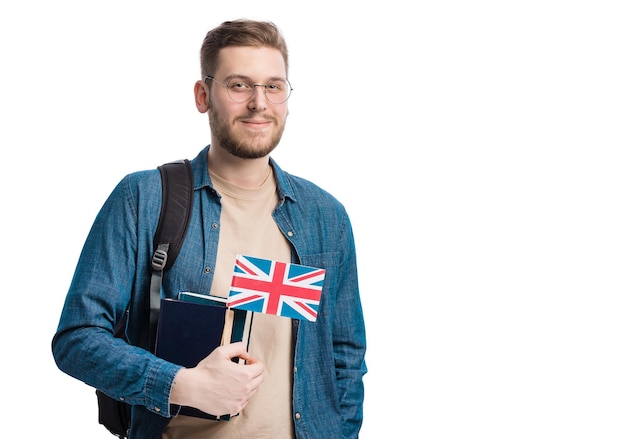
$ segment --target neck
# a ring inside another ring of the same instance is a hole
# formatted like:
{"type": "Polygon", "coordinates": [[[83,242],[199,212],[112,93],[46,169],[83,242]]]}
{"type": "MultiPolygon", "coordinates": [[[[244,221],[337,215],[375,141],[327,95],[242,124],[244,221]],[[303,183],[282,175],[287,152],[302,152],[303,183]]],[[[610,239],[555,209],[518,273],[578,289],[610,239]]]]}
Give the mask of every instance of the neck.
{"type": "Polygon", "coordinates": [[[244,159],[234,156],[218,146],[211,145],[208,154],[208,166],[210,171],[230,183],[239,187],[247,189],[253,189],[261,186],[266,179],[270,171],[269,166],[269,156],[262,157],[257,159],[244,159]]]}

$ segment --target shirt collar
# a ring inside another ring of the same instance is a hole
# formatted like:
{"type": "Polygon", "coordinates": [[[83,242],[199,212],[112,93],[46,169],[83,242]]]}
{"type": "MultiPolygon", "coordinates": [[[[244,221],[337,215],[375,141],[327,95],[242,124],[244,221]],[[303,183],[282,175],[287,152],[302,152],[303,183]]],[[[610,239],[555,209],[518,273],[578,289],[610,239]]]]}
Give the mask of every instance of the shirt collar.
{"type": "MultiPolygon", "coordinates": [[[[209,176],[208,169],[208,151],[211,145],[207,145],[191,162],[194,176],[194,190],[198,190],[208,186],[213,193],[217,194],[209,176]]],[[[275,161],[270,157],[269,162],[273,169],[276,180],[280,204],[283,204],[286,198],[296,201],[295,195],[291,179],[291,175],[281,169],[275,161]]]]}

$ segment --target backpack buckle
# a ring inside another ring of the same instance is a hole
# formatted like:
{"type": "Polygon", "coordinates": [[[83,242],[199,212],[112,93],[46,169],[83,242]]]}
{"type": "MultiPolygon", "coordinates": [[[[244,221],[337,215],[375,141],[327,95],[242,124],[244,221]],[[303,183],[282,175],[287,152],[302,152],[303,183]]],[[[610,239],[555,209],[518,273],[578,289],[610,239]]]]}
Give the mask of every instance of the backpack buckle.
{"type": "Polygon", "coordinates": [[[167,249],[158,248],[154,253],[153,255],[152,262],[152,267],[154,270],[161,271],[163,270],[167,262],[167,249]]]}

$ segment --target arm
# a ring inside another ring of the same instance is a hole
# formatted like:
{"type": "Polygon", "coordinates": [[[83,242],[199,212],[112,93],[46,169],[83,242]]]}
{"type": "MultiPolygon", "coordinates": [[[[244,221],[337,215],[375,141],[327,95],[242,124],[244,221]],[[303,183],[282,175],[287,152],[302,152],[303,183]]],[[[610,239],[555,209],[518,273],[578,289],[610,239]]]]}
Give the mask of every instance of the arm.
{"type": "Polygon", "coordinates": [[[149,280],[149,258],[152,236],[157,223],[160,206],[160,177],[156,172],[126,177],[118,184],[100,210],[88,235],[75,271],[52,345],[53,354],[59,368],[68,374],[116,398],[121,398],[133,405],[142,405],[164,416],[169,416],[168,399],[171,385],[180,367],[160,359],[140,347],[132,346],[113,336],[114,327],[131,303],[131,324],[138,325],[134,320],[141,318],[142,303],[146,303],[149,280]],[[137,200],[153,207],[140,209],[137,200]]]}
{"type": "Polygon", "coordinates": [[[336,301],[334,305],[333,336],[333,348],[335,363],[337,389],[343,422],[343,437],[348,438],[357,438],[362,424],[364,391],[363,377],[367,370],[364,357],[366,349],[366,337],[363,313],[359,294],[355,246],[351,226],[346,215],[344,233],[338,241],[344,257],[341,266],[337,287],[336,301]]]}
{"type": "Polygon", "coordinates": [[[114,190],[99,213],[86,240],[62,313],[58,329],[53,341],[54,358],[61,370],[117,399],[122,398],[129,404],[142,405],[152,412],[168,417],[173,416],[171,404],[193,406],[209,413],[237,413],[255,392],[262,380],[263,367],[250,357],[240,343],[219,348],[193,368],[187,369],[161,359],[141,347],[133,346],[113,336],[114,328],[130,304],[131,314],[126,332],[131,343],[140,344],[140,333],[148,326],[146,308],[149,298],[150,261],[152,252],[152,239],[160,210],[160,178],[158,173],[141,173],[127,176],[114,190]],[[238,356],[247,360],[247,366],[235,364],[229,358],[238,356]]]}

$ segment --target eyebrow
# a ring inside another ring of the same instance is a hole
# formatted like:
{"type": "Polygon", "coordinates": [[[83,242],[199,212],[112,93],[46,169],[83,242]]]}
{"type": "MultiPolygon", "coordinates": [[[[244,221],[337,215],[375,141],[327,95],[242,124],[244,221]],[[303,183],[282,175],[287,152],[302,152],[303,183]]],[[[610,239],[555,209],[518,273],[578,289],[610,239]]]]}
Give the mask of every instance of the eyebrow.
{"type": "MultiPolygon", "coordinates": [[[[227,76],[226,76],[224,80],[224,82],[230,81],[232,79],[240,79],[248,81],[252,83],[253,82],[252,78],[246,75],[238,74],[231,74],[227,76]]],[[[275,76],[268,78],[268,82],[280,80],[282,81],[286,81],[288,80],[284,77],[279,76],[275,76]]]]}

